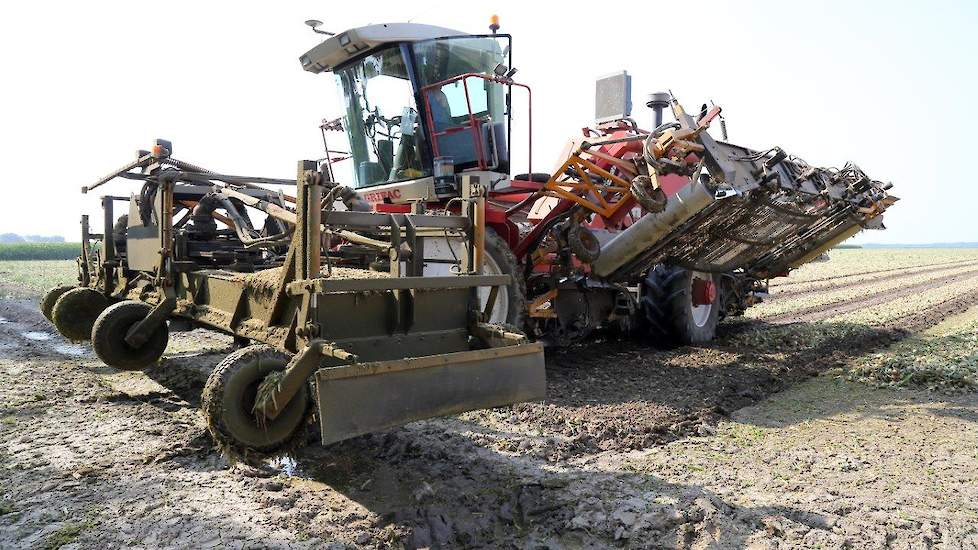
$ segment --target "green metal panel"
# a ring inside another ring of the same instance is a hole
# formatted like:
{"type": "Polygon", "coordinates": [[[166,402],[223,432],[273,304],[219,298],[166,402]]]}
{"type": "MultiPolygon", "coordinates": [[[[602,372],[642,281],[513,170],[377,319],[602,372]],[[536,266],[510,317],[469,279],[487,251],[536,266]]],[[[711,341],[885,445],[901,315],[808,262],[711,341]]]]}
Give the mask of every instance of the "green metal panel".
{"type": "MultiPolygon", "coordinates": [[[[161,240],[160,225],[151,223],[145,226],[140,220],[139,207],[134,194],[129,202],[129,210],[127,236],[127,264],[130,269],[151,272],[159,266],[160,258],[161,240]]],[[[157,195],[156,208],[157,213],[159,200],[157,195]]]]}
{"type": "Polygon", "coordinates": [[[318,321],[321,326],[321,337],[336,342],[352,338],[449,330],[468,327],[469,288],[459,288],[434,291],[412,291],[408,290],[353,292],[318,294],[318,321]]]}
{"type": "Polygon", "coordinates": [[[356,436],[405,424],[413,421],[544,398],[546,391],[543,348],[539,342],[482,350],[459,352],[405,359],[322,368],[316,374],[323,444],[329,444],[356,436]]]}
{"type": "Polygon", "coordinates": [[[347,339],[335,342],[343,349],[355,354],[363,361],[384,361],[409,357],[415,357],[464,351],[469,349],[469,333],[467,328],[463,326],[456,329],[451,330],[404,334],[397,333],[389,335],[385,334],[347,339]]]}

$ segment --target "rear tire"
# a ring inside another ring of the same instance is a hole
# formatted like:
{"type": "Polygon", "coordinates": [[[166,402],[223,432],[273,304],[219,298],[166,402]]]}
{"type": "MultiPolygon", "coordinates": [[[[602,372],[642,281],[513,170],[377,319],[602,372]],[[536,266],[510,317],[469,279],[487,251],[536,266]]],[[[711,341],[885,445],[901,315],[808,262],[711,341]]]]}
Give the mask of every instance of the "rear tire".
{"type": "Polygon", "coordinates": [[[107,365],[122,370],[141,370],[154,364],[160,359],[167,345],[169,332],[166,322],[162,323],[139,348],[134,348],[124,340],[131,328],[150,314],[152,307],[147,304],[136,301],[123,301],[108,308],[96,319],[91,333],[92,347],[98,357],[107,365]]]}
{"type": "Polygon", "coordinates": [[[220,448],[232,459],[238,459],[249,462],[284,453],[304,442],[305,430],[301,429],[308,418],[311,400],[307,384],[293,397],[275,419],[258,418],[253,411],[259,386],[270,374],[284,371],[291,360],[289,355],[267,345],[253,345],[238,350],[227,356],[209,376],[202,395],[202,406],[208,425],[208,430],[220,448]]]}
{"type": "Polygon", "coordinates": [[[91,337],[93,327],[97,318],[111,303],[110,299],[101,293],[91,288],[83,287],[78,287],[66,291],[57,298],[51,311],[51,318],[57,330],[65,337],[74,341],[85,341],[91,337]]]}
{"type": "Polygon", "coordinates": [[[715,284],[715,278],[712,274],[696,272],[673,266],[656,265],[648,274],[643,284],[644,292],[641,301],[641,309],[647,322],[649,336],[658,341],[670,344],[699,344],[711,341],[715,336],[719,315],[721,299],[714,298],[712,303],[699,306],[693,304],[693,282],[695,278],[706,279],[715,284]]]}
{"type": "Polygon", "coordinates": [[[50,321],[52,320],[52,314],[54,306],[58,299],[66,292],[76,287],[72,285],[60,285],[49,290],[43,297],[40,303],[41,313],[50,321]]]}
{"type": "MultiPolygon", "coordinates": [[[[485,263],[483,267],[483,273],[487,275],[505,274],[510,275],[512,280],[509,285],[500,288],[490,321],[499,324],[506,324],[518,327],[522,331],[525,325],[526,311],[526,289],[525,282],[515,256],[505,240],[500,237],[494,230],[487,228],[485,232],[485,263]]],[[[489,292],[489,288],[479,289],[480,307],[484,309],[489,292]]]]}

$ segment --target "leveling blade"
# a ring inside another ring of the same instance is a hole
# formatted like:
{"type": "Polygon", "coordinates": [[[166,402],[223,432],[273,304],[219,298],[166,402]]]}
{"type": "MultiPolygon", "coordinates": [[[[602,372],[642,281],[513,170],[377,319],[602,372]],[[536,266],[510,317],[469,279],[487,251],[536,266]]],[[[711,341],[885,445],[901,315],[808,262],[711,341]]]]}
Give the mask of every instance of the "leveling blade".
{"type": "Polygon", "coordinates": [[[323,368],[317,371],[316,379],[322,434],[322,444],[326,445],[363,434],[384,430],[418,420],[545,398],[546,389],[543,347],[539,342],[478,350],[323,368]]]}

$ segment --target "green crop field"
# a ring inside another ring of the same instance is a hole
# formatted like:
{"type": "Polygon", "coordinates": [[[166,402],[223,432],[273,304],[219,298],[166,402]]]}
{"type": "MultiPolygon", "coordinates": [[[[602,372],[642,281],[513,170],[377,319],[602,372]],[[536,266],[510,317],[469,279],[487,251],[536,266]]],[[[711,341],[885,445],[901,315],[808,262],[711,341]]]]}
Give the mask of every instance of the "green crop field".
{"type": "Polygon", "coordinates": [[[73,260],[0,260],[0,292],[5,295],[20,297],[38,297],[50,288],[62,284],[75,284],[77,280],[77,263],[73,260]]]}
{"type": "Polygon", "coordinates": [[[80,254],[80,243],[2,243],[0,247],[0,261],[5,260],[72,260],[80,254]]]}

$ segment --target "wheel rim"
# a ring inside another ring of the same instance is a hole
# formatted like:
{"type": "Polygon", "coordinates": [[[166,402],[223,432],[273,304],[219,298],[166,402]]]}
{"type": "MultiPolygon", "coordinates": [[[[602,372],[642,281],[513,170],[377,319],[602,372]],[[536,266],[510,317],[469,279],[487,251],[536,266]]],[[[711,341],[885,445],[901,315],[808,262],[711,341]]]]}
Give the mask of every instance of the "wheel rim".
{"type": "Polygon", "coordinates": [[[712,276],[707,273],[692,271],[690,279],[690,298],[689,303],[691,310],[691,318],[694,324],[699,328],[706,326],[709,322],[715,301],[707,304],[695,305],[693,298],[693,284],[696,279],[700,279],[708,281],[712,281],[712,276]]]}
{"type": "MultiPolygon", "coordinates": [[[[508,319],[509,299],[509,289],[507,285],[498,287],[497,297],[490,317],[489,322],[493,323],[502,324],[506,323],[508,319]]],[[[490,254],[484,254],[483,274],[488,275],[501,275],[505,274],[496,261],[490,254]]],[[[489,297],[491,289],[487,287],[479,287],[478,292],[480,307],[484,312],[489,297]]]]}

